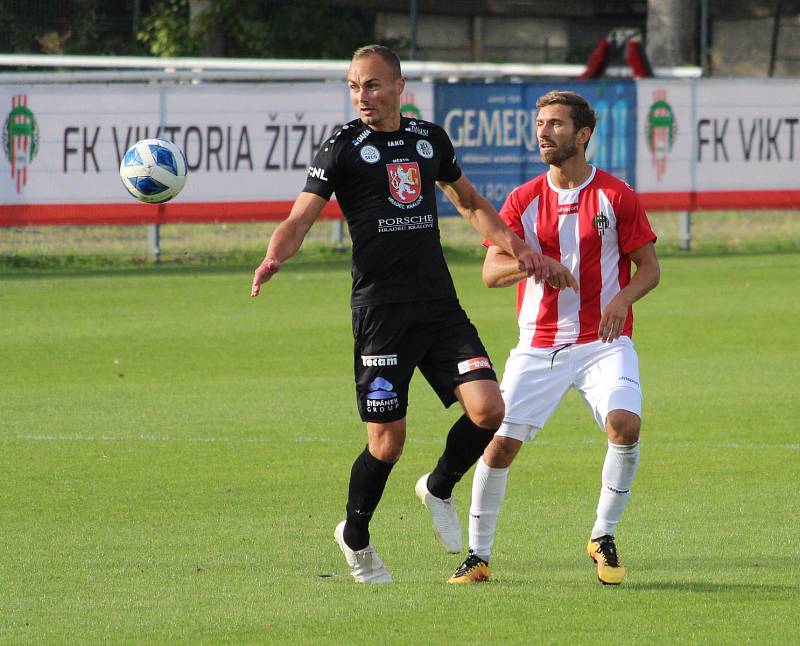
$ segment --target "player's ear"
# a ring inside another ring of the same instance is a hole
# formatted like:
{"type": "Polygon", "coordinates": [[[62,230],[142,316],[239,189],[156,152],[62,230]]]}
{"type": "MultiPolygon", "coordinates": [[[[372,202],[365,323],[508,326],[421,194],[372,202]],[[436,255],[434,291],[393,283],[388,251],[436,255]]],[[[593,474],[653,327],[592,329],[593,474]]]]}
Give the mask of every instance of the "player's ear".
{"type": "Polygon", "coordinates": [[[398,95],[403,93],[405,85],[405,78],[401,75],[396,81],[396,87],[398,95]]]}
{"type": "Polygon", "coordinates": [[[590,138],[592,133],[591,129],[587,127],[583,127],[578,131],[576,139],[576,143],[586,146],[590,138]]]}

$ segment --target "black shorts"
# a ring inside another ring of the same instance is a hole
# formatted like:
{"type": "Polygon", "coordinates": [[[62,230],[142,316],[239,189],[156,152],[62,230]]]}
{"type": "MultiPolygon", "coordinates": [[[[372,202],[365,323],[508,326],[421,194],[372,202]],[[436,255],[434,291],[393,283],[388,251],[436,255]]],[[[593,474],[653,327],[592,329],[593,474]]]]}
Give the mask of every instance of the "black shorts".
{"type": "Polygon", "coordinates": [[[408,389],[414,369],[418,368],[447,408],[457,400],[454,390],[458,384],[481,379],[498,380],[477,331],[455,298],[419,303],[393,303],[353,308],[354,362],[357,400],[362,421],[389,422],[405,417],[408,399],[408,389]]]}

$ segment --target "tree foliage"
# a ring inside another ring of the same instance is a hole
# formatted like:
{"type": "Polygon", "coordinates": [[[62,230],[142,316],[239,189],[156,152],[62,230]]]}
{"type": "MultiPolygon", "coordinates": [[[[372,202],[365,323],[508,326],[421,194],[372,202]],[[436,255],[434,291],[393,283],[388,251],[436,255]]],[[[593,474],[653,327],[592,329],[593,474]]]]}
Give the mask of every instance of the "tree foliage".
{"type": "Polygon", "coordinates": [[[15,53],[190,56],[213,54],[236,57],[302,58],[348,58],[354,49],[374,39],[375,11],[332,5],[322,0],[211,0],[209,9],[190,26],[190,0],[0,0],[0,51],[15,53]]]}
{"type": "Polygon", "coordinates": [[[136,38],[146,46],[150,54],[161,57],[193,56],[197,54],[199,49],[197,39],[190,33],[189,12],[188,0],[159,0],[153,4],[150,13],[143,19],[143,29],[137,33],[136,38]]]}
{"type": "Polygon", "coordinates": [[[125,55],[146,53],[144,47],[132,37],[132,27],[137,0],[0,0],[0,51],[11,53],[77,54],[125,55]]]}
{"type": "Polygon", "coordinates": [[[207,53],[209,43],[213,38],[222,43],[222,55],[234,57],[299,58],[348,58],[354,49],[373,39],[374,13],[365,13],[361,10],[338,7],[312,0],[295,0],[291,3],[272,0],[253,2],[245,0],[213,0],[210,9],[201,15],[191,30],[189,20],[189,0],[158,0],[143,21],[144,27],[137,36],[155,56],[189,56],[207,53]]]}

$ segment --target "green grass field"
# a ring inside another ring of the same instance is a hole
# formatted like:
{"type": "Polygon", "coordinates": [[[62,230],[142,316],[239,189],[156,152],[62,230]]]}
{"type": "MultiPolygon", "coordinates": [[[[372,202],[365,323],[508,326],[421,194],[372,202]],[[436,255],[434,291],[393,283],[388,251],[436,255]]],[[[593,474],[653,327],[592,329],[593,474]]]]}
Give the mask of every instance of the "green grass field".
{"type": "MultiPolygon", "coordinates": [[[[799,346],[794,327],[800,319],[800,254],[665,258],[660,287],[638,305],[636,335],[645,392],[642,462],[631,503],[616,538],[630,575],[623,587],[602,587],[584,550],[596,503],[605,442],[581,401],[571,393],[538,439],[524,450],[513,467],[492,562],[494,579],[482,586],[447,586],[445,580],[460,558],[441,552],[412,489],[417,477],[433,466],[456,411],[444,411],[419,375],[412,386],[408,443],[373,523],[372,538],[397,582],[391,586],[354,585],[331,534],[343,516],[349,467],[365,442],[353,395],[348,265],[289,265],[257,300],[249,299],[249,271],[154,270],[0,276],[0,642],[8,643],[526,644],[797,643],[800,630],[799,346]]],[[[483,289],[476,262],[452,265],[463,302],[500,367],[515,339],[513,291],[483,289]]],[[[463,519],[469,503],[470,473],[456,490],[463,519]]]]}
{"type": "MultiPolygon", "coordinates": [[[[0,272],[24,270],[77,270],[135,268],[154,263],[148,248],[148,229],[145,225],[127,226],[49,226],[0,229],[0,272]]],[[[700,212],[692,215],[692,234],[691,255],[707,255],[800,252],[800,211],[757,211],[700,212]]],[[[263,258],[268,237],[279,223],[275,222],[173,224],[160,226],[160,262],[166,266],[211,266],[221,268],[233,265],[250,266],[263,258]]],[[[459,257],[482,258],[484,253],[474,229],[462,217],[442,217],[439,221],[442,239],[450,251],[459,257]]],[[[680,214],[672,212],[651,212],[649,218],[657,237],[660,256],[689,255],[681,248],[680,214]]],[[[308,261],[331,259],[332,231],[330,223],[318,222],[309,233],[300,254],[308,261]]],[[[350,247],[349,235],[345,234],[342,241],[344,247],[350,247]]]]}

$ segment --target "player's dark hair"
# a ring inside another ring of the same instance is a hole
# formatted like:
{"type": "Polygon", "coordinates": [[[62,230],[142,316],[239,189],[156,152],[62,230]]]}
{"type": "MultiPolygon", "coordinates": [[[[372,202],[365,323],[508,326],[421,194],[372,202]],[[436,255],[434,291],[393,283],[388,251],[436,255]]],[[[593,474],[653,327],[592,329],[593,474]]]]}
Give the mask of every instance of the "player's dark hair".
{"type": "Polygon", "coordinates": [[[355,51],[352,57],[353,61],[367,56],[374,55],[381,57],[391,68],[396,78],[402,77],[401,67],[399,58],[395,52],[389,48],[378,44],[372,44],[361,47],[355,51]]]}
{"type": "MultiPolygon", "coordinates": [[[[590,138],[596,126],[596,114],[587,100],[578,94],[570,91],[560,91],[554,90],[545,94],[538,99],[536,104],[538,108],[557,104],[569,106],[570,110],[570,115],[577,131],[583,128],[590,128],[590,138]]],[[[585,144],[588,145],[589,138],[585,144]]]]}

